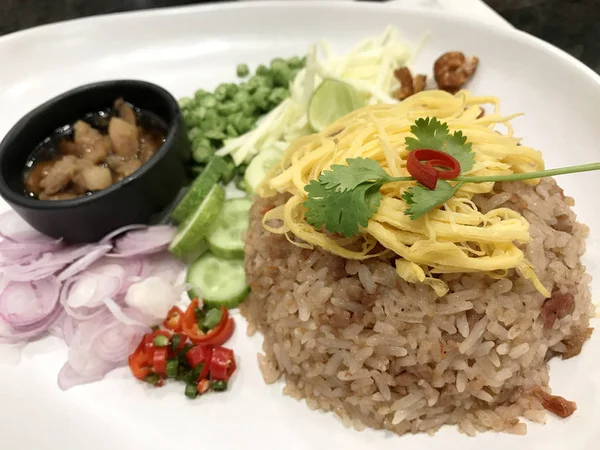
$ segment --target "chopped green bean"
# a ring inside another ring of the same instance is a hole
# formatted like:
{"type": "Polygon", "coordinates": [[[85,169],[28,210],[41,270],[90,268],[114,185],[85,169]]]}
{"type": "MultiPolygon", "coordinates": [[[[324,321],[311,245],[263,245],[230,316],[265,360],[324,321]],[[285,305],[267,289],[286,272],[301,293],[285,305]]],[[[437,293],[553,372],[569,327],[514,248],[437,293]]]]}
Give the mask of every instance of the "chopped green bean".
{"type": "Polygon", "coordinates": [[[198,378],[203,370],[205,365],[204,363],[200,363],[192,370],[192,374],[191,377],[192,381],[196,381],[199,379],[198,378]]]}
{"type": "Polygon", "coordinates": [[[193,127],[188,130],[187,136],[190,141],[194,141],[194,140],[198,135],[200,132],[199,128],[195,127],[193,127]]]}
{"type": "Polygon", "coordinates": [[[187,109],[193,107],[194,101],[195,100],[189,97],[183,97],[178,100],[179,105],[181,109],[187,109]]]}
{"type": "Polygon", "coordinates": [[[212,108],[216,106],[217,102],[217,100],[214,95],[211,94],[207,94],[207,95],[201,98],[199,102],[200,105],[205,107],[206,108],[212,108]]]}
{"type": "Polygon", "coordinates": [[[222,317],[222,312],[220,308],[211,308],[207,313],[201,324],[202,328],[209,330],[213,329],[220,321],[222,317]]]}
{"type": "Polygon", "coordinates": [[[180,334],[174,333],[171,339],[172,347],[173,351],[177,351],[181,342],[182,337],[180,334]]]}
{"type": "MultiPolygon", "coordinates": [[[[305,64],[305,59],[298,56],[287,58],[274,58],[267,64],[260,64],[252,74],[247,64],[239,64],[236,68],[237,76],[246,80],[239,83],[221,83],[211,92],[199,88],[193,96],[180,99],[179,103],[183,118],[188,130],[187,136],[192,144],[193,160],[187,171],[195,175],[204,171],[204,166],[227,139],[235,138],[253,129],[260,117],[270,111],[290,96],[289,86],[298,72],[305,64]]],[[[228,156],[230,166],[222,181],[226,184],[235,179],[236,185],[243,187],[243,168],[236,173],[234,161],[228,156]]]]}
{"type": "Polygon", "coordinates": [[[192,126],[197,127],[197,126],[201,126],[203,122],[203,118],[198,110],[193,110],[189,112],[189,116],[186,121],[192,126]]]}
{"type": "Polygon", "coordinates": [[[159,376],[157,374],[151,373],[153,374],[148,374],[144,379],[144,381],[150,384],[155,385],[157,384],[159,380],[159,376]]]}
{"type": "Polygon", "coordinates": [[[228,387],[228,385],[227,381],[221,380],[217,380],[219,381],[211,381],[211,390],[219,392],[226,391],[228,387]]]}
{"type": "Polygon", "coordinates": [[[239,134],[236,128],[231,124],[231,123],[227,125],[226,129],[226,133],[228,137],[237,137],[239,134]]]}
{"type": "Polygon", "coordinates": [[[166,366],[166,373],[168,378],[176,378],[178,374],[179,370],[179,364],[178,360],[174,359],[176,360],[168,360],[166,366]]]}
{"type": "Polygon", "coordinates": [[[222,131],[218,129],[214,129],[212,130],[204,132],[204,136],[212,140],[219,141],[220,141],[224,140],[227,136],[224,131],[222,131]]]}
{"type": "Polygon", "coordinates": [[[217,106],[217,110],[221,115],[226,116],[227,116],[234,113],[238,111],[239,107],[236,103],[230,101],[228,102],[224,102],[220,104],[217,106]]]}
{"type": "Polygon", "coordinates": [[[214,93],[214,98],[218,101],[223,101],[227,99],[228,93],[227,85],[226,84],[222,84],[217,87],[217,88],[214,93]]]}
{"type": "Polygon", "coordinates": [[[256,74],[260,76],[270,75],[269,74],[270,72],[268,67],[262,64],[260,65],[259,65],[256,71],[256,74]]]}
{"type": "Polygon", "coordinates": [[[226,163],[227,163],[227,167],[225,171],[223,172],[222,176],[222,180],[225,185],[230,183],[233,179],[235,174],[235,164],[232,158],[228,155],[223,158],[226,163]]]}
{"type": "Polygon", "coordinates": [[[210,140],[206,136],[198,135],[198,137],[193,141],[192,146],[192,152],[194,160],[199,163],[207,163],[214,154],[215,150],[212,146],[210,140]]]}
{"type": "Polygon", "coordinates": [[[237,76],[241,78],[246,77],[249,73],[249,68],[247,64],[239,64],[236,69],[237,76]]]}
{"type": "Polygon", "coordinates": [[[238,92],[234,95],[233,100],[235,102],[239,104],[245,103],[245,102],[249,101],[250,97],[250,95],[247,91],[243,90],[238,90],[238,92]]]}
{"type": "Polygon", "coordinates": [[[294,56],[287,61],[290,68],[294,69],[298,69],[302,67],[304,65],[301,58],[297,56],[294,56]]]}
{"type": "Polygon", "coordinates": [[[165,347],[169,345],[169,339],[167,336],[161,335],[157,335],[154,339],[152,344],[156,347],[165,347]]]}
{"type": "Polygon", "coordinates": [[[211,95],[206,90],[202,89],[198,89],[194,94],[194,98],[196,102],[198,102],[204,97],[207,95],[211,95]]]}
{"type": "Polygon", "coordinates": [[[185,392],[185,396],[191,399],[195,399],[196,398],[198,394],[197,389],[197,384],[195,383],[187,383],[185,389],[184,394],[185,392]]]}

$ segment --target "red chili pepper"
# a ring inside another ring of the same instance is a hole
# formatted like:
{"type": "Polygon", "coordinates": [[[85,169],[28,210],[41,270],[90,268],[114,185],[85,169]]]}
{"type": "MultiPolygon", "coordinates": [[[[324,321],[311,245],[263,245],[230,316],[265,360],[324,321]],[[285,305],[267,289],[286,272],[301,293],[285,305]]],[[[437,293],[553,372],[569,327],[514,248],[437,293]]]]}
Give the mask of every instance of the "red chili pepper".
{"type": "Polygon", "coordinates": [[[129,366],[133,375],[140,380],[144,380],[146,376],[151,373],[151,361],[146,351],[145,340],[146,339],[142,339],[136,350],[129,356],[128,360],[129,366]]]}
{"type": "Polygon", "coordinates": [[[441,151],[429,149],[418,149],[409,152],[407,160],[407,169],[411,176],[417,180],[421,184],[431,190],[435,190],[438,178],[445,179],[449,179],[456,178],[460,173],[461,168],[459,163],[454,157],[447,153],[441,151]]]}
{"type": "Polygon", "coordinates": [[[208,346],[198,346],[193,347],[187,351],[185,356],[191,368],[195,368],[198,364],[203,363],[208,367],[210,363],[212,356],[212,349],[208,346]]]}
{"type": "Polygon", "coordinates": [[[183,331],[195,345],[210,345],[214,346],[223,344],[230,337],[233,332],[234,324],[232,318],[229,324],[229,317],[227,309],[222,306],[221,309],[222,314],[221,319],[215,328],[206,334],[202,332],[198,324],[198,320],[196,317],[195,311],[199,304],[198,299],[194,299],[189,306],[183,316],[182,327],[183,331]]]}
{"type": "Polygon", "coordinates": [[[164,327],[175,332],[180,332],[182,329],[182,322],[184,313],[178,306],[172,307],[163,323],[164,327]]]}
{"type": "Polygon", "coordinates": [[[207,335],[207,338],[203,345],[219,346],[223,344],[228,341],[231,337],[234,331],[235,327],[235,323],[233,318],[229,318],[227,321],[217,333],[207,335]]]}
{"type": "Polygon", "coordinates": [[[233,350],[222,347],[218,347],[214,349],[211,361],[210,368],[211,379],[214,380],[228,381],[236,369],[236,364],[233,350]]]}
{"type": "Polygon", "coordinates": [[[197,387],[197,392],[201,395],[207,392],[210,386],[210,384],[209,380],[205,379],[203,379],[199,381],[197,387]]]}
{"type": "Polygon", "coordinates": [[[152,359],[153,363],[153,367],[156,374],[162,377],[166,377],[167,373],[166,374],[167,367],[168,351],[168,347],[162,347],[160,348],[155,348],[152,359]]]}

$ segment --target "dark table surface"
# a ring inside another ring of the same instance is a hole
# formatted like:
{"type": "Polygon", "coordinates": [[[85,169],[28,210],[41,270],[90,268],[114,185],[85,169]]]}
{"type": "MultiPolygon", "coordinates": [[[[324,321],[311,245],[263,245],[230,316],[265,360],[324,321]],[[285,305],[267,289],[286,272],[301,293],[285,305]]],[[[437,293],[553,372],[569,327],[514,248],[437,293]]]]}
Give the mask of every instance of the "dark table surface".
{"type": "MultiPolygon", "coordinates": [[[[488,4],[516,27],[550,42],[572,54],[600,73],[600,0],[485,0],[488,4]]],[[[0,0],[0,35],[51,22],[98,14],[151,8],[204,3],[210,3],[202,0],[0,0]]]]}

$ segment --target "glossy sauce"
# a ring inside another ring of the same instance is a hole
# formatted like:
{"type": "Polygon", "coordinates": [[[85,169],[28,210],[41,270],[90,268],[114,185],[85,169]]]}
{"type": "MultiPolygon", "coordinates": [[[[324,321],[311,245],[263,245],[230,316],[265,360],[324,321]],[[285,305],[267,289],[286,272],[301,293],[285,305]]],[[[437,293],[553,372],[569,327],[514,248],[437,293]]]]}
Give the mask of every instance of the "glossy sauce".
{"type": "Polygon", "coordinates": [[[25,187],[24,195],[42,200],[65,200],[87,195],[105,189],[131,175],[152,158],[165,139],[168,127],[158,116],[146,110],[139,109],[121,99],[117,99],[112,107],[87,114],[75,123],[61,127],[37,146],[30,155],[23,170],[23,179],[25,187]]]}

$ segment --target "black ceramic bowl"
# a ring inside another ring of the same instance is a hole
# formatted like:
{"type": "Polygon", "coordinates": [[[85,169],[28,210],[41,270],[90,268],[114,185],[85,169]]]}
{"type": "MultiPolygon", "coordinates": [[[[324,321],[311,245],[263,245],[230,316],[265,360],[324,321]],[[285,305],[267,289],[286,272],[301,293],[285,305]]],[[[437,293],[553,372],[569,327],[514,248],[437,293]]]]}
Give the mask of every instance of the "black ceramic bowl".
{"type": "Polygon", "coordinates": [[[177,100],[161,87],[147,82],[130,80],[116,80],[86,85],[64,93],[38,107],[20,120],[9,132],[0,145],[0,195],[13,207],[15,211],[37,230],[52,237],[61,237],[70,242],[92,242],[98,240],[111,231],[122,226],[137,223],[147,224],[168,207],[186,182],[185,162],[191,152],[177,100]],[[168,129],[165,141],[152,158],[130,176],[106,189],[73,200],[46,201],[28,197],[24,194],[23,171],[27,160],[34,148],[58,128],[75,122],[86,114],[108,108],[119,96],[143,109],[153,112],[167,124],[168,129]]]}

